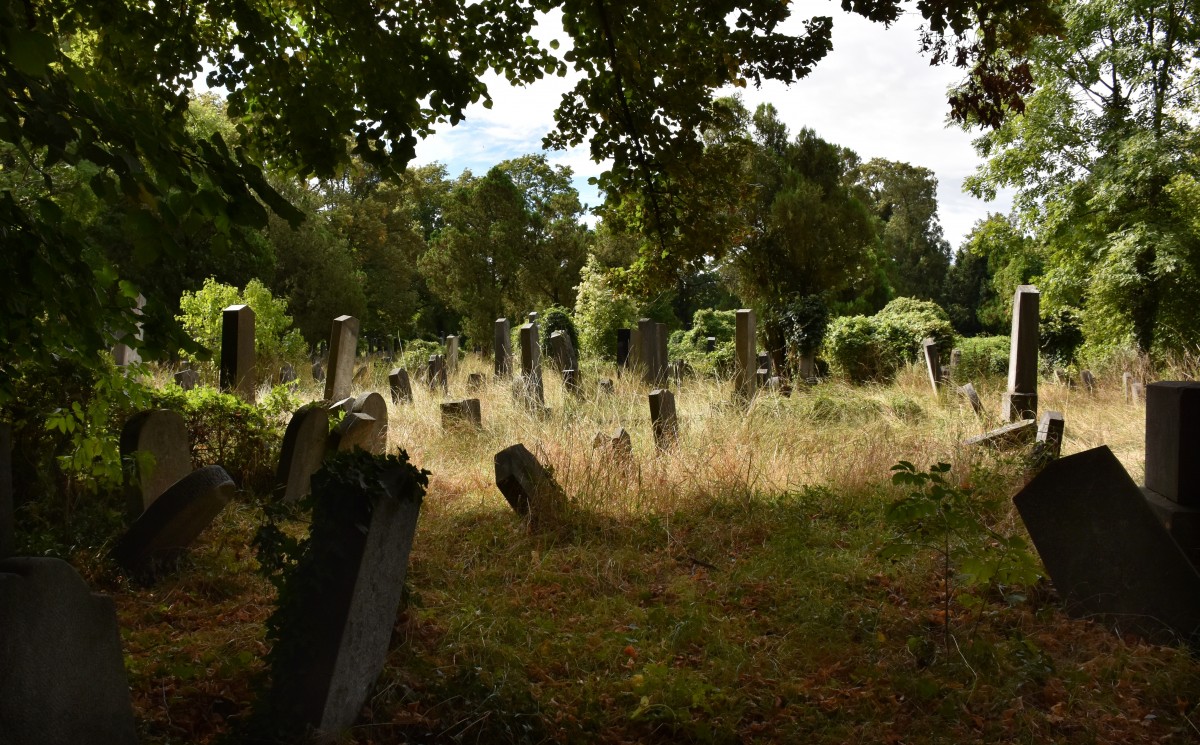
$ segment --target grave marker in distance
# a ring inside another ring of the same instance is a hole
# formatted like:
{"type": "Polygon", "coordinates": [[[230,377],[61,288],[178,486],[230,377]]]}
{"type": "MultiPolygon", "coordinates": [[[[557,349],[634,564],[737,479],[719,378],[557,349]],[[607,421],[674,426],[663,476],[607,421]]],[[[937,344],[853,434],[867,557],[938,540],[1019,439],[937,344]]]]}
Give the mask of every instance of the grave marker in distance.
{"type": "Polygon", "coordinates": [[[410,380],[407,370],[400,368],[395,368],[389,372],[389,386],[393,404],[410,403],[413,401],[413,397],[410,380]]]}
{"type": "Polygon", "coordinates": [[[494,326],[494,339],[493,343],[494,355],[494,374],[498,377],[506,377],[511,375],[513,370],[511,344],[511,330],[509,320],[505,317],[496,319],[494,326]]]}
{"type": "Polygon", "coordinates": [[[255,356],[255,313],[248,305],[231,305],[222,311],[222,340],[219,382],[221,390],[233,392],[250,403],[255,401],[255,376],[254,372],[255,356]]]}
{"type": "Polygon", "coordinates": [[[333,319],[329,343],[328,362],[328,372],[325,382],[324,399],[331,401],[342,399],[350,395],[354,372],[354,368],[360,324],[357,318],[347,315],[342,315],[333,319]]]}
{"type": "Polygon", "coordinates": [[[650,412],[655,442],[660,449],[666,450],[678,440],[678,424],[674,396],[671,391],[664,389],[653,390],[649,395],[650,412]]]}

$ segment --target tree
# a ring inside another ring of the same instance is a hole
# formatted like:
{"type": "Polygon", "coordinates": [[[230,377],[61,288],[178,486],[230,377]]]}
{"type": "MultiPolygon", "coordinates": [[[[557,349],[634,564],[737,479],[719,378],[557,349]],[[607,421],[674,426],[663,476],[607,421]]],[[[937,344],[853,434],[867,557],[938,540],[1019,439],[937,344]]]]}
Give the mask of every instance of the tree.
{"type": "Polygon", "coordinates": [[[1046,263],[1040,282],[1050,308],[1080,305],[1089,343],[1100,348],[1131,343],[1143,352],[1194,349],[1200,342],[1200,324],[1193,310],[1200,299],[1200,238],[1190,216],[1186,185],[1197,176],[1194,59],[1200,48],[1200,27],[1195,4],[1170,0],[1138,0],[1128,3],[1076,0],[1064,6],[1065,28],[1063,39],[1039,41],[1031,48],[1032,70],[1039,83],[1022,112],[1013,111],[1000,128],[980,138],[976,147],[988,160],[968,185],[978,194],[989,195],[1002,186],[1017,186],[1016,206],[1024,228],[1035,234],[1046,263]]]}
{"type": "Polygon", "coordinates": [[[1006,333],[1011,323],[1012,299],[1018,285],[1032,283],[1043,271],[1042,256],[1032,238],[1024,233],[1010,218],[1000,214],[993,214],[977,222],[958,250],[954,263],[947,276],[945,294],[947,311],[957,330],[965,335],[985,331],[995,334],[1006,333]]]}

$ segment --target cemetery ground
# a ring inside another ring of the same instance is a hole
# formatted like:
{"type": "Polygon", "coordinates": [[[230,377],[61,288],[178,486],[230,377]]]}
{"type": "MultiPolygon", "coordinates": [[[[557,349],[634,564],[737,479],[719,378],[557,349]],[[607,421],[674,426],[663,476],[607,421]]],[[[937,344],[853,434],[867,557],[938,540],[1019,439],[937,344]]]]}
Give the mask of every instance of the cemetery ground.
{"type": "MultiPolygon", "coordinates": [[[[998,425],[1003,379],[975,381],[991,419],[982,422],[951,386],[934,397],[924,370],[913,367],[891,385],[853,387],[831,381],[784,396],[762,391],[748,410],[730,402],[730,385],[686,377],[677,393],[681,439],[667,452],[655,448],[644,387],[625,377],[610,396],[595,390],[603,370],[584,368],[585,397],[574,398],[546,371],[547,414],[531,414],[513,398],[510,381],[490,382],[481,392],[483,428],[441,427],[440,394],[414,384],[415,402],[389,406],[389,451],[402,446],[431,475],[409,564],[406,601],[395,624],[388,662],[349,740],[353,742],[857,742],[861,743],[1070,742],[1183,742],[1200,740],[1200,666],[1183,645],[1160,646],[1063,613],[1049,583],[968,585],[961,561],[992,539],[985,534],[950,550],[950,564],[926,549],[894,561],[880,557],[897,535],[887,509],[904,491],[890,483],[891,466],[906,459],[923,470],[940,461],[952,463],[951,484],[969,489],[983,521],[1000,535],[1024,535],[1010,498],[1027,478],[1027,454],[965,449],[960,441],[998,425]],[[571,499],[571,509],[556,525],[536,535],[511,511],[494,484],[493,455],[519,441],[550,468],[571,499]],[[634,437],[632,458],[592,444],[597,432],[611,433],[620,425],[634,437]]],[[[177,571],[150,588],[131,583],[98,552],[71,557],[93,587],[115,598],[142,743],[221,742],[251,707],[265,651],[263,623],[273,608],[274,590],[258,573],[250,543],[262,517],[253,494],[242,494],[218,518],[177,571]]],[[[1119,375],[1109,375],[1094,394],[1042,379],[1039,409],[1061,411],[1066,421],[1064,455],[1107,443],[1138,482],[1143,468],[1144,408],[1124,400],[1119,375]]],[[[469,356],[450,383],[450,399],[464,397],[467,375],[491,364],[469,356]]],[[[380,364],[356,388],[387,391],[386,369],[380,364]]],[[[307,380],[300,398],[320,399],[320,386],[307,380]]]]}

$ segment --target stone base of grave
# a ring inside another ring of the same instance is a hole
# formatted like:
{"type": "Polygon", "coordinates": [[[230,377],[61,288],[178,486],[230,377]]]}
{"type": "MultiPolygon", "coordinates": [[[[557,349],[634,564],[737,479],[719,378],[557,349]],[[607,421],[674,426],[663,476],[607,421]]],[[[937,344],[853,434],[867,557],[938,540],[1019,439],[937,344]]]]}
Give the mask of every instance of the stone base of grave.
{"type": "Polygon", "coordinates": [[[465,399],[441,404],[442,425],[444,429],[463,427],[480,429],[482,425],[480,399],[465,399]]]}
{"type": "Polygon", "coordinates": [[[1195,567],[1200,568],[1200,508],[1181,505],[1143,486],[1141,491],[1147,503],[1183,552],[1195,567]]]}
{"type": "Polygon", "coordinates": [[[1016,422],[1027,419],[1037,419],[1037,393],[1023,393],[1005,392],[1002,399],[1002,420],[1010,422],[1016,422]]]}
{"type": "Polygon", "coordinates": [[[991,447],[997,449],[1013,449],[1022,447],[1032,444],[1035,440],[1039,424],[1031,418],[1000,427],[987,433],[964,440],[963,445],[972,447],[977,446],[991,447]]]}

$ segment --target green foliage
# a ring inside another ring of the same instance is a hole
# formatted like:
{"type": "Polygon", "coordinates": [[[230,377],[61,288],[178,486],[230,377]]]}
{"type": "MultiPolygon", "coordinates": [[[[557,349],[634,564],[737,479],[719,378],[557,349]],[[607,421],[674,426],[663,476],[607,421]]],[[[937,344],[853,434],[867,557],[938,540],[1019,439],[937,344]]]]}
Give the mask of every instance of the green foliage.
{"type": "MultiPolygon", "coordinates": [[[[267,378],[285,362],[299,363],[305,356],[306,349],[303,337],[298,330],[291,328],[292,320],[287,313],[287,301],[274,298],[269,290],[259,280],[250,280],[243,291],[231,286],[221,284],[210,278],[206,280],[202,289],[194,293],[185,293],[180,299],[181,314],[177,318],[184,329],[201,347],[210,350],[212,363],[219,367],[221,350],[222,310],[230,305],[247,304],[255,313],[255,335],[256,369],[259,379],[267,378]]],[[[184,354],[192,360],[196,356],[184,354]]]]}
{"type": "Polygon", "coordinates": [[[910,362],[919,358],[922,341],[929,337],[933,337],[941,350],[948,350],[953,346],[955,334],[945,311],[934,302],[912,298],[903,297],[890,301],[875,317],[879,320],[899,328],[906,337],[905,359],[910,362]]]}
{"type": "Polygon", "coordinates": [[[1032,585],[1040,578],[1040,564],[1023,537],[1002,535],[989,525],[979,499],[970,488],[956,485],[949,480],[950,464],[940,462],[924,472],[908,461],[899,461],[892,469],[892,484],[906,489],[906,493],[887,507],[886,520],[895,531],[879,553],[881,558],[894,560],[920,553],[932,553],[937,559],[937,566],[943,586],[943,640],[945,648],[949,650],[951,635],[951,602],[955,599],[968,610],[977,610],[983,601],[970,591],[1021,584],[1032,585]]]}
{"type": "Polygon", "coordinates": [[[735,340],[736,312],[731,310],[700,309],[693,315],[691,328],[685,331],[676,331],[669,339],[668,352],[671,359],[683,359],[697,372],[727,374],[732,370],[736,356],[735,340]],[[714,351],[707,352],[707,337],[715,337],[714,351]]]}
{"type": "Polygon", "coordinates": [[[963,382],[976,381],[986,378],[1007,375],[1011,339],[1007,336],[990,336],[965,338],[958,340],[957,347],[960,351],[960,360],[955,372],[956,379],[963,382]]]}
{"type": "Polygon", "coordinates": [[[597,256],[591,255],[582,269],[580,283],[577,289],[574,315],[576,320],[580,342],[580,353],[607,360],[616,360],[616,333],[619,328],[631,328],[637,321],[636,310],[633,300],[615,290],[597,256]]]}
{"type": "Polygon", "coordinates": [[[1078,351],[1084,340],[1081,312],[1077,308],[1063,307],[1042,315],[1039,325],[1040,349],[1044,363],[1052,364],[1069,365],[1074,363],[1078,351]]]}
{"type": "Polygon", "coordinates": [[[427,369],[428,360],[431,355],[444,353],[444,348],[439,342],[418,339],[407,342],[398,358],[397,365],[411,372],[423,372],[427,369]]]}
{"type": "Polygon", "coordinates": [[[932,302],[906,298],[896,298],[874,316],[845,316],[835,319],[830,325],[825,342],[825,355],[839,372],[856,382],[889,379],[901,365],[910,363],[917,359],[923,338],[934,337],[940,349],[948,350],[953,346],[954,333],[945,311],[932,302]]]}
{"type": "Polygon", "coordinates": [[[571,340],[573,349],[579,351],[579,335],[570,311],[560,306],[551,306],[539,312],[538,321],[541,344],[544,356],[548,357],[550,353],[550,336],[555,331],[565,331],[571,340]]]}
{"type": "Polygon", "coordinates": [[[768,350],[783,349],[788,366],[798,369],[798,361],[801,356],[815,354],[823,343],[830,321],[828,308],[819,295],[800,296],[795,294],[785,298],[779,305],[768,305],[763,312],[764,327],[766,331],[768,350]]]}

